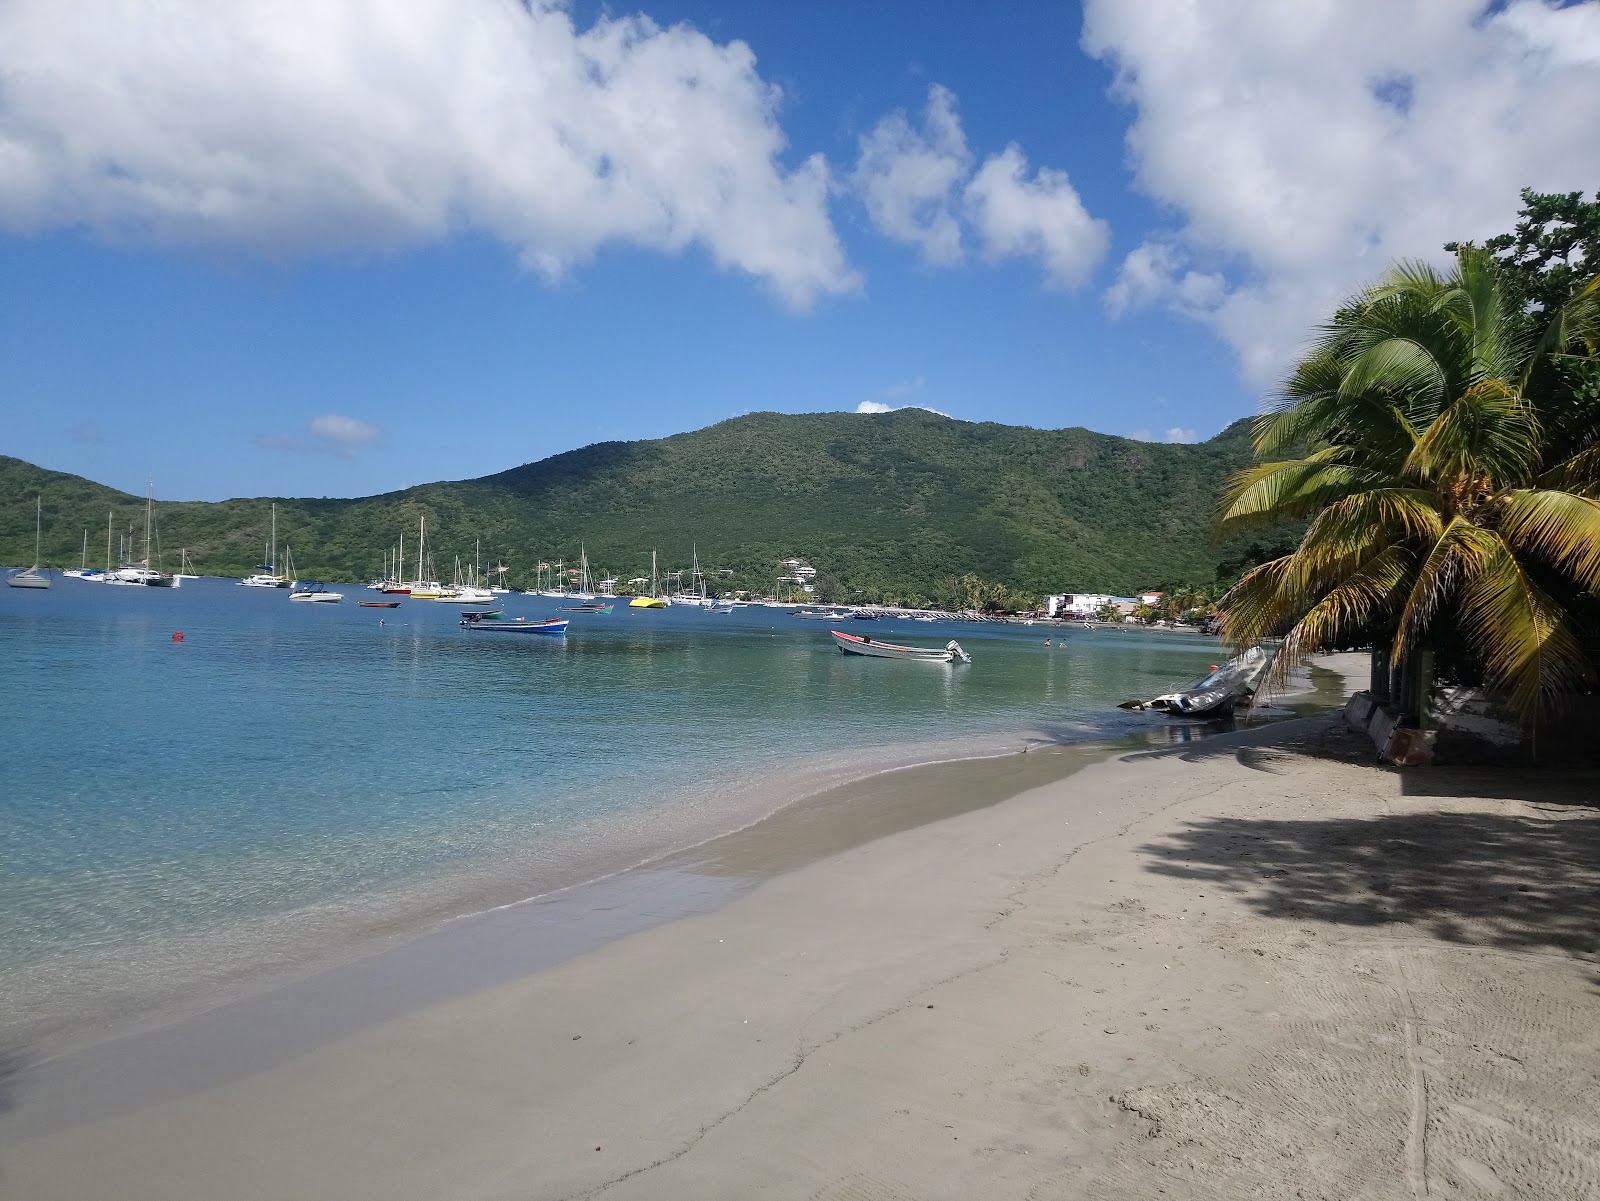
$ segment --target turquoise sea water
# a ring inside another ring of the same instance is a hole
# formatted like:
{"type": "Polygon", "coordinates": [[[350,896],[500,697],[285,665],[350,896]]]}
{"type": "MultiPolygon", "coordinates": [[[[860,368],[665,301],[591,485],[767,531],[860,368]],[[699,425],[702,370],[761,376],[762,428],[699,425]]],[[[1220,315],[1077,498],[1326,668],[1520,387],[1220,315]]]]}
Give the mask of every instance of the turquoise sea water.
{"type": "MultiPolygon", "coordinates": [[[[49,592],[0,589],[0,729],[0,970],[20,979],[76,956],[109,959],[160,940],[348,903],[520,854],[531,855],[521,888],[541,889],[538,849],[581,827],[603,844],[608,821],[627,829],[631,847],[672,838],[674,807],[701,797],[700,820],[726,803],[729,824],[749,813],[738,794],[780,793],[787,777],[829,755],[869,765],[878,751],[910,743],[957,748],[1028,737],[1081,740],[1162,725],[1166,720],[1117,711],[1114,702],[1198,677],[1219,653],[1214,642],[1181,635],[1068,630],[1065,650],[1042,645],[1063,632],[1045,627],[876,621],[843,628],[930,646],[958,637],[975,661],[965,666],[869,661],[837,654],[827,625],[756,607],[725,616],[684,608],[575,615],[565,639],[470,634],[458,628],[456,605],[409,600],[391,612],[355,606],[375,594],[347,585],[341,605],[293,604],[284,592],[239,588],[231,581],[187,581],[179,591],[108,587],[59,578],[49,592]]],[[[503,597],[508,614],[554,615],[555,600],[503,597]]]]}

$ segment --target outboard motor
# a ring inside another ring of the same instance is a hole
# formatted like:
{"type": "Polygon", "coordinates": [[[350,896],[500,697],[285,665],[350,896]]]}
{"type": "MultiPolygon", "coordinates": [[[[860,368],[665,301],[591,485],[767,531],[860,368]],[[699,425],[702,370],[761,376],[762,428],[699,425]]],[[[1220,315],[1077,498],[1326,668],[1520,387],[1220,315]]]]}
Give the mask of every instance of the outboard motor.
{"type": "Polygon", "coordinates": [[[952,654],[953,658],[964,663],[971,663],[971,658],[955,640],[951,640],[947,645],[946,650],[952,654]]]}

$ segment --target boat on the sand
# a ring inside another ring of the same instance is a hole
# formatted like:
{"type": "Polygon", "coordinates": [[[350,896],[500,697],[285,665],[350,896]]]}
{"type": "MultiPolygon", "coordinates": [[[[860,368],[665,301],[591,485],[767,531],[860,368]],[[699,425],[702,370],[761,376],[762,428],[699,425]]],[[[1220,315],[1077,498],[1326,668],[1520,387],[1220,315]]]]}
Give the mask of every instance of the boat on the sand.
{"type": "Polygon", "coordinates": [[[1273,651],[1260,645],[1249,649],[1224,664],[1214,667],[1207,676],[1188,687],[1145,701],[1124,701],[1119,708],[1137,711],[1153,711],[1175,716],[1199,718],[1226,717],[1239,702],[1252,700],[1275,656],[1273,651]]]}
{"type": "Polygon", "coordinates": [[[831,633],[840,651],[848,655],[922,661],[971,663],[971,658],[956,641],[952,640],[941,648],[914,647],[895,644],[836,630],[831,633]]]}

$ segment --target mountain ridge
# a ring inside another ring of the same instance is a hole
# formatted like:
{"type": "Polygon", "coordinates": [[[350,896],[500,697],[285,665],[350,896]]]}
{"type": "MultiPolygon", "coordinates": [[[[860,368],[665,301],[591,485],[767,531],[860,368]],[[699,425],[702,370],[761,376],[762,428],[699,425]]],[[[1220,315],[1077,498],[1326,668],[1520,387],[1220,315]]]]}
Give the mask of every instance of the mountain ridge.
{"type": "MultiPolygon", "coordinates": [[[[1248,418],[1197,444],[1148,443],[1073,427],[1056,431],[952,419],[924,410],[904,409],[885,414],[750,414],[660,439],[599,442],[477,478],[429,483],[366,497],[329,499],[253,497],[212,502],[156,501],[166,569],[173,569],[181,545],[205,574],[239,575],[253,568],[267,537],[270,502],[278,503],[279,545],[290,545],[301,576],[351,581],[377,575],[384,551],[405,535],[410,563],[419,518],[426,515],[438,570],[448,580],[454,555],[470,559],[480,538],[485,559],[510,561],[517,583],[531,583],[535,562],[575,561],[580,553],[623,578],[648,573],[650,550],[661,551],[662,567],[686,567],[696,550],[703,565],[732,572],[723,580],[769,592],[785,556],[808,558],[831,588],[871,598],[934,599],[954,578],[971,573],[1022,592],[1131,589],[1171,582],[1208,582],[1229,551],[1209,541],[1217,489],[1228,474],[1251,461],[1248,418]]],[[[44,496],[47,564],[76,564],[85,527],[94,545],[109,507],[120,530],[132,523],[142,542],[142,497],[0,455],[0,560],[26,563],[32,554],[32,495],[44,496]]],[[[90,563],[105,560],[102,539],[90,563]]]]}

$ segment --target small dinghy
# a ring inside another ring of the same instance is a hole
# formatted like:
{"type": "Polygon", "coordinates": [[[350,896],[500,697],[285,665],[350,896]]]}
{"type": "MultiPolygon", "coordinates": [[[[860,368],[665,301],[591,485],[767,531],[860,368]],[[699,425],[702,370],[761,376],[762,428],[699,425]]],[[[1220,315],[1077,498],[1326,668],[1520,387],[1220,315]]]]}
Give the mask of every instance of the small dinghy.
{"type": "Polygon", "coordinates": [[[514,634],[564,635],[569,623],[567,619],[547,619],[539,621],[529,621],[520,617],[509,621],[495,620],[485,620],[478,614],[463,616],[459,624],[464,629],[480,632],[492,632],[514,634]]]}
{"type": "Polygon", "coordinates": [[[391,609],[398,608],[401,602],[397,601],[358,601],[358,607],[365,607],[391,609]]]}
{"type": "Polygon", "coordinates": [[[911,647],[881,641],[836,630],[831,632],[836,644],[842,653],[856,656],[925,661],[971,663],[971,658],[954,639],[942,648],[911,647]]]}

